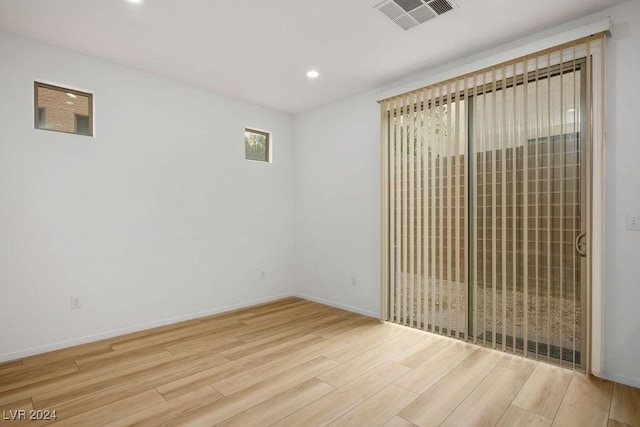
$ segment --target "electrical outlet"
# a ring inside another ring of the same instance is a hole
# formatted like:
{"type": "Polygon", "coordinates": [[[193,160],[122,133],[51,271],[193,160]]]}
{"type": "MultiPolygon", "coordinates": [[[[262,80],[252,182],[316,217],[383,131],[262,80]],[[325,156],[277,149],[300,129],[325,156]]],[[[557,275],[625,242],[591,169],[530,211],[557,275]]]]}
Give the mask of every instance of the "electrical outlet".
{"type": "Polygon", "coordinates": [[[640,231],[640,215],[630,215],[632,216],[627,216],[627,230],[636,231],[640,231]]]}
{"type": "Polygon", "coordinates": [[[71,309],[77,309],[81,308],[81,303],[79,297],[71,297],[70,300],[70,305],[71,309]]]}
{"type": "Polygon", "coordinates": [[[261,279],[264,279],[262,280],[266,279],[266,271],[261,271],[261,279]]]}
{"type": "Polygon", "coordinates": [[[354,276],[352,276],[351,286],[352,285],[354,287],[358,286],[357,285],[356,277],[354,276]]]}

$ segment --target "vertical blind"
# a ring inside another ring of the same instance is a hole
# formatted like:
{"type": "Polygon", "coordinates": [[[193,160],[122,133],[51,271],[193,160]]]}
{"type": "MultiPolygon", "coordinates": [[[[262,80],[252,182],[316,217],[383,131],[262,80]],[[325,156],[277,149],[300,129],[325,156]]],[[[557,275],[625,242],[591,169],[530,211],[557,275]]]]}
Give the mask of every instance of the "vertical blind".
{"type": "Polygon", "coordinates": [[[383,244],[382,314],[386,320],[538,359],[554,360],[573,366],[584,366],[588,346],[589,272],[588,266],[590,215],[589,201],[591,152],[592,84],[595,68],[604,65],[593,61],[592,49],[601,47],[604,34],[598,34],[470,74],[381,101],[383,204],[382,240],[383,244]]]}

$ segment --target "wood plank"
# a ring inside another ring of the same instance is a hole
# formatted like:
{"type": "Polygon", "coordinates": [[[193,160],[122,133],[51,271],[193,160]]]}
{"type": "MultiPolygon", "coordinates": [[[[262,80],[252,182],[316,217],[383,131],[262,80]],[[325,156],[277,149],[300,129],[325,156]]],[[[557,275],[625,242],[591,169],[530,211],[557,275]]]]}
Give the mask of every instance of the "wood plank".
{"type": "Polygon", "coordinates": [[[302,335],[295,334],[289,335],[274,339],[263,340],[245,344],[241,346],[228,350],[220,352],[220,354],[230,360],[234,360],[249,356],[261,351],[273,348],[283,344],[285,348],[291,345],[312,341],[317,341],[322,339],[316,335],[306,333],[306,331],[302,331],[302,335]]]}
{"type": "Polygon", "coordinates": [[[511,405],[497,424],[497,427],[509,427],[513,426],[524,427],[550,427],[552,424],[552,420],[537,414],[515,406],[511,405]]]}
{"type": "Polygon", "coordinates": [[[333,387],[315,378],[311,379],[302,383],[235,416],[220,424],[220,426],[236,426],[240,427],[249,426],[270,425],[309,404],[321,397],[335,390],[333,387]]]}
{"type": "Polygon", "coordinates": [[[398,334],[400,335],[382,343],[375,347],[345,362],[333,369],[324,373],[317,378],[337,388],[344,385],[370,370],[386,361],[390,357],[410,346],[415,342],[415,336],[412,334],[398,334]]]}
{"type": "Polygon", "coordinates": [[[543,363],[539,363],[531,374],[518,394],[512,403],[521,408],[538,414],[547,418],[554,419],[569,384],[573,371],[543,363]]]}
{"type": "MultiPolygon", "coordinates": [[[[318,341],[295,344],[282,344],[271,349],[267,349],[250,356],[230,362],[221,367],[217,367],[192,375],[188,375],[178,380],[166,384],[158,388],[165,398],[172,399],[187,391],[191,391],[206,385],[211,385],[230,377],[241,374],[253,368],[273,363],[270,367],[273,368],[278,365],[286,367],[293,363],[299,364],[320,356],[324,352],[332,351],[344,345],[346,341],[346,337],[340,336],[325,340],[318,338],[318,341]]],[[[248,379],[249,385],[254,383],[252,379],[248,379]]]]}
{"type": "Polygon", "coordinates": [[[390,420],[386,423],[385,423],[383,427],[413,427],[416,426],[412,423],[404,419],[399,416],[395,416],[390,420]]]}
{"type": "Polygon", "coordinates": [[[197,390],[185,394],[174,400],[137,412],[125,417],[120,418],[111,423],[107,424],[108,427],[121,427],[135,425],[138,427],[160,425],[171,421],[192,411],[196,410],[221,398],[223,396],[208,385],[197,390]]]}
{"type": "Polygon", "coordinates": [[[429,359],[445,347],[452,344],[454,341],[445,337],[428,334],[427,335],[424,340],[419,341],[413,346],[400,352],[389,359],[409,367],[414,368],[423,362],[429,359]]]}
{"type": "Polygon", "coordinates": [[[218,352],[235,348],[245,344],[245,343],[236,337],[230,336],[221,337],[217,336],[209,336],[187,341],[182,343],[165,346],[166,350],[173,354],[178,354],[192,352],[205,352],[209,353],[214,352],[218,352]]]}
{"type": "Polygon", "coordinates": [[[110,344],[115,351],[130,350],[157,345],[162,345],[166,346],[183,342],[220,333],[220,334],[232,332],[236,328],[240,329],[247,327],[243,323],[231,320],[221,324],[204,324],[200,322],[194,325],[168,331],[156,332],[150,335],[127,340],[110,344]]]}
{"type": "Polygon", "coordinates": [[[245,411],[306,381],[335,366],[336,362],[323,357],[317,357],[286,372],[262,382],[254,387],[242,391],[231,396],[226,397],[176,419],[167,425],[214,425],[233,417],[245,411]]]}
{"type": "Polygon", "coordinates": [[[79,372],[78,368],[73,361],[65,361],[50,365],[45,365],[23,371],[22,370],[6,374],[0,375],[0,403],[3,402],[2,395],[27,386],[48,380],[52,380],[79,372]]]}
{"type": "Polygon", "coordinates": [[[419,426],[436,426],[441,424],[471,393],[503,359],[503,354],[489,349],[478,349],[452,370],[435,384],[399,413],[401,417],[419,426]]]}
{"type": "Polygon", "coordinates": [[[390,384],[367,400],[361,404],[350,410],[328,425],[333,426],[352,426],[375,425],[383,425],[391,419],[403,408],[414,400],[418,395],[394,384],[390,384]]]}
{"type": "Polygon", "coordinates": [[[519,356],[510,354],[506,354],[503,360],[499,366],[502,367],[512,369],[516,371],[521,372],[527,375],[531,374],[539,362],[519,356]]]}
{"type": "Polygon", "coordinates": [[[294,321],[290,318],[288,323],[283,323],[268,327],[249,331],[237,337],[246,343],[251,343],[259,341],[263,341],[288,334],[302,331],[306,334],[312,333],[334,323],[345,316],[345,313],[335,312],[335,309],[329,311],[319,312],[294,321]]]}
{"type": "Polygon", "coordinates": [[[22,367],[23,365],[23,360],[21,359],[16,359],[18,360],[14,360],[0,363],[0,373],[6,370],[13,369],[17,367],[22,367]]]}
{"type": "Polygon", "coordinates": [[[217,354],[204,356],[177,356],[130,367],[123,366],[122,370],[107,372],[103,375],[91,377],[83,382],[79,376],[76,381],[69,381],[65,384],[43,392],[33,394],[34,404],[39,407],[53,408],[66,402],[68,406],[78,400],[83,401],[90,400],[84,404],[93,404],[92,400],[87,398],[101,396],[99,400],[107,399],[102,394],[108,394],[112,400],[118,394],[116,390],[122,389],[124,393],[130,392],[137,393],[184,376],[226,363],[228,360],[217,354]],[[96,396],[92,393],[99,393],[96,396]]]}
{"type": "Polygon", "coordinates": [[[280,309],[267,312],[258,313],[248,319],[242,321],[247,324],[260,323],[271,326],[281,324],[292,319],[303,319],[309,316],[314,316],[320,313],[325,313],[330,311],[334,311],[337,309],[330,307],[321,305],[311,304],[307,302],[302,302],[302,303],[285,307],[281,307],[280,309]]]}
{"type": "Polygon", "coordinates": [[[131,397],[106,405],[100,407],[73,417],[67,418],[60,416],[53,426],[74,426],[103,425],[137,412],[165,403],[165,401],[157,391],[153,390],[144,393],[135,395],[131,397]]]}
{"type": "MultiPolygon", "coordinates": [[[[420,339],[424,336],[418,331],[409,329],[398,325],[388,324],[384,324],[375,326],[370,328],[371,333],[365,336],[359,338],[355,337],[351,339],[349,345],[330,353],[326,354],[327,357],[340,363],[344,363],[381,344],[402,335],[412,334],[416,339],[420,339]]],[[[355,328],[355,330],[360,328],[355,328]]],[[[350,334],[354,331],[352,330],[350,334]]]]}
{"type": "MultiPolygon", "coordinates": [[[[55,394],[67,387],[75,387],[80,383],[94,379],[99,382],[104,381],[103,377],[113,375],[107,378],[113,383],[118,379],[123,382],[153,374],[161,370],[174,368],[183,369],[188,369],[193,366],[206,365],[212,362],[219,363],[219,361],[212,359],[210,355],[194,355],[186,354],[164,359],[150,361],[132,366],[123,365],[119,366],[108,365],[85,372],[75,372],[52,378],[44,378],[37,382],[24,385],[14,389],[0,393],[0,404],[30,397],[40,398],[44,394],[51,392],[55,394]]],[[[222,358],[218,354],[215,359],[222,358]]]]}
{"type": "MultiPolygon", "coordinates": [[[[289,354],[247,370],[244,370],[240,373],[216,382],[212,384],[215,389],[227,396],[234,393],[252,386],[260,382],[289,369],[308,359],[301,357],[299,352],[289,354]]],[[[293,341],[287,344],[292,347],[305,349],[311,344],[322,344],[325,340],[314,335],[309,335],[293,341]]]]}
{"type": "Polygon", "coordinates": [[[20,421],[16,422],[11,419],[12,414],[17,414],[21,411],[25,411],[27,412],[33,409],[33,405],[31,399],[27,398],[22,400],[5,404],[0,405],[0,426],[4,427],[11,424],[24,424],[26,421],[20,421]]]}
{"type": "Polygon", "coordinates": [[[182,329],[187,330],[191,327],[201,325],[202,321],[198,319],[189,320],[180,322],[142,330],[130,333],[109,339],[104,341],[110,346],[133,341],[139,339],[146,339],[146,338],[165,333],[182,329]]]}
{"type": "Polygon", "coordinates": [[[616,383],[614,386],[609,418],[615,421],[621,422],[636,427],[640,427],[640,389],[616,383]]]}
{"type": "Polygon", "coordinates": [[[76,364],[82,372],[83,371],[110,366],[118,369],[122,366],[129,366],[154,360],[158,360],[172,357],[174,355],[162,347],[157,347],[153,348],[140,348],[130,351],[116,351],[84,358],[76,359],[76,364]]]}
{"type": "Polygon", "coordinates": [[[49,400],[57,403],[47,406],[38,406],[38,409],[55,409],[66,418],[88,412],[101,406],[119,401],[154,389],[165,381],[177,379],[184,375],[184,368],[180,367],[167,371],[162,371],[154,375],[149,375],[145,377],[122,383],[109,387],[105,384],[105,388],[95,388],[82,387],[78,389],[68,391],[66,394],[59,394],[49,400]]]}
{"type": "Polygon", "coordinates": [[[3,404],[0,405],[0,414],[3,411],[15,410],[20,409],[33,409],[33,406],[32,401],[30,398],[26,398],[19,401],[11,402],[3,404]]]}
{"type": "Polygon", "coordinates": [[[44,365],[50,365],[57,362],[63,361],[76,360],[78,357],[102,354],[112,352],[112,348],[108,345],[108,339],[99,341],[62,349],[25,358],[23,359],[24,367],[44,365]]]}
{"type": "Polygon", "coordinates": [[[575,372],[572,377],[566,392],[554,421],[554,425],[563,426],[570,425],[607,426],[609,410],[613,391],[613,383],[591,376],[575,372]]]}
{"type": "Polygon", "coordinates": [[[479,349],[478,347],[468,344],[460,342],[453,342],[452,344],[445,347],[434,355],[429,359],[412,369],[410,373],[396,381],[396,384],[416,393],[421,394],[443,377],[471,354],[479,349]]]}
{"type": "Polygon", "coordinates": [[[344,316],[336,321],[331,322],[325,327],[314,330],[316,334],[324,338],[330,338],[350,331],[354,328],[371,323],[371,319],[363,316],[353,314],[355,315],[344,316]]]}
{"type": "Polygon", "coordinates": [[[615,420],[609,419],[608,422],[607,427],[633,427],[629,425],[615,420]]]}
{"type": "Polygon", "coordinates": [[[298,321],[290,320],[286,324],[281,324],[254,332],[248,332],[237,337],[247,344],[252,344],[257,345],[287,336],[293,337],[297,334],[310,334],[314,333],[316,329],[320,329],[326,325],[330,325],[334,323],[344,316],[344,314],[330,314],[320,313],[316,315],[306,317],[298,321]]]}
{"type": "Polygon", "coordinates": [[[346,385],[339,388],[299,410],[277,422],[273,426],[284,426],[323,425],[336,419],[353,407],[370,397],[402,375],[406,373],[411,369],[397,363],[388,361],[346,385]]]}
{"type": "Polygon", "coordinates": [[[465,425],[488,426],[496,425],[526,380],[526,375],[506,368],[496,367],[482,382],[452,413],[442,424],[442,426],[456,426],[465,425]]]}
{"type": "Polygon", "coordinates": [[[218,379],[227,377],[245,371],[245,365],[232,362],[188,375],[183,376],[174,380],[158,386],[157,390],[162,394],[165,399],[170,400],[174,399],[184,394],[212,384],[218,379]]]}
{"type": "Polygon", "coordinates": [[[305,305],[312,306],[316,303],[296,297],[289,297],[278,300],[267,302],[242,308],[232,310],[214,314],[200,318],[201,321],[207,321],[211,320],[216,321],[221,319],[247,317],[252,317],[266,313],[275,312],[288,307],[305,305]]]}

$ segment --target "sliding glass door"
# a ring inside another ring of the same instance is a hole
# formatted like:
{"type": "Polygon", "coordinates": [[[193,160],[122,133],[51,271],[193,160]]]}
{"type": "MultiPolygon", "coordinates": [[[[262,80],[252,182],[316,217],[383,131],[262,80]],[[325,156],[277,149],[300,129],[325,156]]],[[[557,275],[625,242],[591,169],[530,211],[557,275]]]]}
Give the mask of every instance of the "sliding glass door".
{"type": "Polygon", "coordinates": [[[383,310],[390,321],[537,358],[552,359],[575,366],[583,365],[585,349],[585,310],[588,293],[587,243],[589,190],[589,59],[575,45],[562,47],[383,101],[382,111],[384,192],[383,253],[383,310]]]}

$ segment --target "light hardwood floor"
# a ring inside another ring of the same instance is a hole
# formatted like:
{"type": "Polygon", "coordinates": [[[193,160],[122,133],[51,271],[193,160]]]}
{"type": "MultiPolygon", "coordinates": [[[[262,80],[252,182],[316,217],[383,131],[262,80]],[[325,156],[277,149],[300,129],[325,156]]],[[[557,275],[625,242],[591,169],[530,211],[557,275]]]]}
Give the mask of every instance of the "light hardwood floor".
{"type": "Polygon", "coordinates": [[[163,327],[7,363],[0,364],[0,426],[25,424],[25,420],[10,420],[22,411],[56,410],[57,421],[30,421],[28,425],[137,425],[314,426],[318,425],[397,426],[476,426],[640,426],[640,390],[586,376],[582,374],[392,324],[295,298],[163,327]]]}

